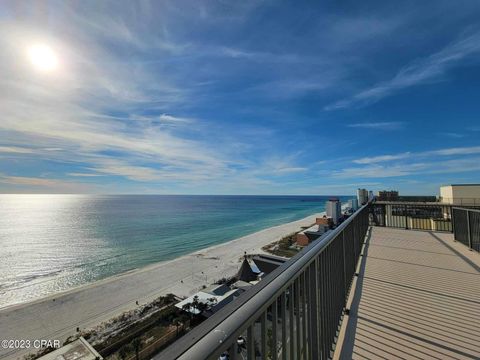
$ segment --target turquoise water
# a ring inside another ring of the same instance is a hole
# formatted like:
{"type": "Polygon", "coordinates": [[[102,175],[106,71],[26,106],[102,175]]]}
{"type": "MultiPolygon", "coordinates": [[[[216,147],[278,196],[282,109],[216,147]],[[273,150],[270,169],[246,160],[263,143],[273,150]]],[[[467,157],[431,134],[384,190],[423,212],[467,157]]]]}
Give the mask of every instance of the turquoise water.
{"type": "Polygon", "coordinates": [[[31,300],[157,262],[167,260],[252,233],[265,228],[300,219],[314,213],[324,211],[326,197],[298,196],[146,196],[128,195],[114,196],[79,195],[0,195],[0,307],[7,305],[31,300]]]}

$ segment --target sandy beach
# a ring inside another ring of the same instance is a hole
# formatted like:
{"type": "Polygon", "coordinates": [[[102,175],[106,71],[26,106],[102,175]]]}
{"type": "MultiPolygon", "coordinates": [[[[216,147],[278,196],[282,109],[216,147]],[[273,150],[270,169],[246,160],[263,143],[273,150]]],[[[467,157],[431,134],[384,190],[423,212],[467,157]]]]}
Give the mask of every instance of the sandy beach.
{"type": "MultiPolygon", "coordinates": [[[[315,218],[325,213],[318,213],[296,221],[269,228],[237,239],[168,261],[155,264],[61,293],[28,303],[10,306],[0,310],[0,339],[47,339],[64,341],[67,337],[76,333],[76,328],[86,329],[136,307],[136,300],[141,304],[149,302],[159,296],[171,293],[181,296],[188,296],[194,293],[204,285],[208,285],[221,278],[234,275],[240,267],[240,259],[244,253],[262,253],[262,247],[287,235],[315,222],[315,218]]],[[[29,351],[0,349],[0,359],[12,359],[20,357],[29,351]]]]}

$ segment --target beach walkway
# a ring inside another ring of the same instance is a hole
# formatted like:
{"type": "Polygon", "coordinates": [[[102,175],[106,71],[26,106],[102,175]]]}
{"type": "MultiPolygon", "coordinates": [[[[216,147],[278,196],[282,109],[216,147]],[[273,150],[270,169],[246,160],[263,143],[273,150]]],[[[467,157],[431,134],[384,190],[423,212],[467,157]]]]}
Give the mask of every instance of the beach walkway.
{"type": "Polygon", "coordinates": [[[453,234],[377,227],[373,227],[371,236],[367,240],[349,315],[344,320],[335,359],[480,359],[480,254],[469,250],[461,244],[453,241],[453,234]]]}

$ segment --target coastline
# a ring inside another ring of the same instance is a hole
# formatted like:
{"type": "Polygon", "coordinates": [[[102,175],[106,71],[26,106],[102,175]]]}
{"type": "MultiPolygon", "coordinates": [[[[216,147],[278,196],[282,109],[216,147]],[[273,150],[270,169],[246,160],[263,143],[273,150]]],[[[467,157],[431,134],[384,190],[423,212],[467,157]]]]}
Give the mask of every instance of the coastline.
{"type": "MultiPolygon", "coordinates": [[[[57,339],[63,341],[67,337],[75,333],[77,327],[84,329],[95,325],[136,307],[136,300],[141,304],[148,303],[157,297],[169,293],[181,296],[190,296],[202,287],[222,278],[235,275],[241,263],[240,259],[245,251],[249,253],[266,253],[261,249],[264,245],[274,242],[293,232],[300,231],[302,226],[312,225],[316,217],[323,216],[323,212],[310,215],[302,219],[264,229],[242,237],[206,248],[174,259],[149,265],[62,292],[29,302],[9,305],[0,309],[0,321],[4,338],[19,339],[57,339]]],[[[20,353],[0,350],[0,359],[18,357],[20,353]]]]}

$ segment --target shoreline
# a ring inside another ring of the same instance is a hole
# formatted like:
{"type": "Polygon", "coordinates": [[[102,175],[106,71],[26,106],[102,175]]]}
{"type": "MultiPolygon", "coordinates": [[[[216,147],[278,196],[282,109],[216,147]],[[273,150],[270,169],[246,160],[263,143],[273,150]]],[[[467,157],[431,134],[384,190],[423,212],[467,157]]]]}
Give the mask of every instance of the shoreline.
{"type": "MultiPolygon", "coordinates": [[[[107,277],[83,284],[75,286],[69,289],[59,291],[51,294],[27,301],[0,306],[0,312],[18,307],[32,305],[36,303],[66,295],[89,287],[100,286],[120,278],[134,274],[156,269],[157,267],[166,265],[184,258],[187,258],[193,255],[199,255],[207,251],[214,250],[218,248],[252,236],[273,230],[277,228],[294,224],[298,222],[302,222],[311,217],[320,217],[326,214],[324,210],[323,212],[311,214],[303,218],[286,223],[281,224],[268,227],[240,237],[231,239],[221,243],[209,246],[202,249],[167,260],[162,260],[146,265],[130,269],[120,273],[108,276],[107,277]]],[[[261,249],[263,246],[268,244],[258,245],[258,251],[265,254],[270,254],[261,249]]],[[[283,236],[290,235],[288,234],[284,234],[283,236]]],[[[243,253],[239,255],[239,257],[243,255],[243,253]]]]}
{"type": "MultiPolygon", "coordinates": [[[[248,253],[265,253],[262,247],[296,231],[300,231],[302,226],[312,225],[316,217],[322,217],[324,212],[313,214],[301,219],[271,227],[173,259],[152,264],[77,287],[28,302],[9,305],[0,309],[0,322],[4,328],[2,332],[5,338],[35,339],[40,338],[45,339],[49,338],[62,340],[76,332],[76,328],[84,329],[95,325],[136,307],[136,301],[143,305],[159,296],[171,293],[183,297],[189,296],[197,291],[204,285],[208,285],[224,277],[232,276],[238,271],[244,251],[248,253]],[[31,314],[39,314],[33,318],[31,314]]],[[[20,356],[18,352],[12,353],[0,350],[0,359],[20,356]]]]}
{"type": "MultiPolygon", "coordinates": [[[[327,213],[324,211],[319,213],[315,213],[294,221],[273,226],[236,238],[195,251],[172,259],[160,261],[140,267],[130,269],[118,274],[116,274],[91,282],[75,286],[69,289],[57,292],[35,299],[29,301],[0,306],[0,314],[4,311],[19,307],[31,305],[48,300],[51,300],[87,288],[101,285],[128,276],[157,269],[159,267],[164,266],[176,261],[196,255],[203,255],[204,252],[211,251],[247,238],[282,227],[305,221],[312,217],[321,217],[327,213]]],[[[276,240],[271,241],[271,242],[259,244],[250,251],[257,251],[264,254],[271,255],[271,254],[262,250],[263,246],[267,245],[276,240]]],[[[277,239],[279,240],[285,236],[290,235],[290,233],[286,233],[277,239]]],[[[239,259],[244,254],[242,253],[238,255],[239,259]]],[[[298,231],[300,231],[302,225],[300,225],[298,231]]]]}

